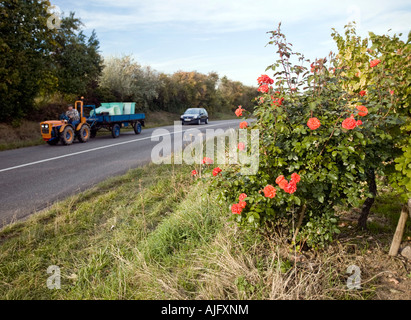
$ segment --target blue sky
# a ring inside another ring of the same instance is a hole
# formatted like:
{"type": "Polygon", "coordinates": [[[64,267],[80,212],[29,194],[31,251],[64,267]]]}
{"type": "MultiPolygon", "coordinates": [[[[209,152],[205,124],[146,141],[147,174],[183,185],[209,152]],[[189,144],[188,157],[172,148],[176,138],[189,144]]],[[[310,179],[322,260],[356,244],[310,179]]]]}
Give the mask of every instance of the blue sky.
{"type": "Polygon", "coordinates": [[[195,1],[179,0],[90,0],[51,0],[52,4],[56,5],[67,15],[71,10],[84,22],[86,35],[95,29],[100,42],[102,55],[106,57],[112,55],[120,56],[124,54],[132,55],[139,64],[148,65],[161,72],[172,73],[179,70],[190,71],[194,70],[205,73],[213,71],[249,85],[256,85],[256,79],[276,58],[273,47],[264,47],[269,40],[266,32],[275,29],[281,20],[284,32],[296,51],[302,52],[310,59],[326,56],[335,46],[330,35],[333,27],[342,33],[345,23],[354,20],[358,23],[357,33],[364,36],[369,31],[382,34],[392,29],[391,33],[404,33],[403,40],[411,29],[411,0],[387,0],[328,1],[312,0],[308,1],[292,0],[285,1],[249,0],[200,0],[195,1]]]}

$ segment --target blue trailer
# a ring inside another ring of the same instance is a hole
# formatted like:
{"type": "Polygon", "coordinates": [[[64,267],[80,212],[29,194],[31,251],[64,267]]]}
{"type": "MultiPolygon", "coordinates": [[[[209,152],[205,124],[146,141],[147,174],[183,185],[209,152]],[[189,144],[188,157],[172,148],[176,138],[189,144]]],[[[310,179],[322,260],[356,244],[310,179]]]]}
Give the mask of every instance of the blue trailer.
{"type": "Polygon", "coordinates": [[[145,125],[145,113],[138,113],[123,115],[111,115],[102,113],[98,114],[95,113],[95,105],[92,106],[85,106],[85,108],[92,108],[93,112],[91,112],[91,116],[86,117],[86,122],[90,125],[91,133],[91,137],[94,138],[98,130],[103,129],[109,130],[112,134],[112,138],[117,138],[120,134],[120,129],[123,127],[127,127],[131,126],[136,134],[140,134],[143,126],[145,125]]]}
{"type": "Polygon", "coordinates": [[[132,127],[135,133],[136,134],[140,134],[145,123],[145,113],[134,113],[134,108],[131,114],[126,114],[112,115],[107,112],[96,112],[96,108],[95,105],[83,105],[83,101],[81,100],[75,102],[75,109],[79,112],[80,120],[76,121],[72,121],[63,114],[60,118],[60,120],[53,120],[45,121],[40,123],[42,138],[50,145],[57,145],[60,141],[65,145],[71,145],[76,138],[82,143],[87,142],[90,138],[94,138],[99,130],[104,129],[110,131],[113,138],[117,138],[120,134],[121,127],[132,127]]]}

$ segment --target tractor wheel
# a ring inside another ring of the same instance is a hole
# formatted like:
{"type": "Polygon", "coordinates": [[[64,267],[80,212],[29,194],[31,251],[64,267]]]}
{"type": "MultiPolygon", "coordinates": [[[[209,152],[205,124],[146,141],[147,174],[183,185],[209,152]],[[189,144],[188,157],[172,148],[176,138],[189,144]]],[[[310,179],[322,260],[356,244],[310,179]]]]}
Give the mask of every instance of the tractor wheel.
{"type": "Polygon", "coordinates": [[[120,133],[120,125],[118,124],[114,124],[111,131],[112,133],[112,137],[115,138],[119,137],[120,133]]]}
{"type": "Polygon", "coordinates": [[[88,125],[84,124],[80,129],[78,133],[78,140],[82,143],[84,143],[88,141],[90,137],[90,127],[88,125]]]}
{"type": "Polygon", "coordinates": [[[75,135],[74,132],[73,128],[70,126],[66,126],[62,133],[61,134],[61,139],[63,144],[66,145],[70,145],[73,143],[75,135]]]}
{"type": "Polygon", "coordinates": [[[90,134],[90,138],[95,138],[97,134],[97,130],[91,129],[90,134]]]}
{"type": "Polygon", "coordinates": [[[140,134],[142,130],[142,127],[140,122],[136,122],[134,126],[134,130],[135,134],[140,134]]]}

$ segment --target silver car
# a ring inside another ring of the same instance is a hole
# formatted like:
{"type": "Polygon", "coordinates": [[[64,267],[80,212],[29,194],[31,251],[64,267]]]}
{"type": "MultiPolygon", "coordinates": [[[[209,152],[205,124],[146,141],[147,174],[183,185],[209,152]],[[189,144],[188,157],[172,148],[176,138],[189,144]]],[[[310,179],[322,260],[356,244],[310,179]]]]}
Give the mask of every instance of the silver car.
{"type": "Polygon", "coordinates": [[[180,117],[182,124],[182,125],[189,124],[196,124],[200,125],[202,123],[208,124],[208,115],[207,111],[203,108],[190,108],[185,111],[185,113],[180,117]]]}

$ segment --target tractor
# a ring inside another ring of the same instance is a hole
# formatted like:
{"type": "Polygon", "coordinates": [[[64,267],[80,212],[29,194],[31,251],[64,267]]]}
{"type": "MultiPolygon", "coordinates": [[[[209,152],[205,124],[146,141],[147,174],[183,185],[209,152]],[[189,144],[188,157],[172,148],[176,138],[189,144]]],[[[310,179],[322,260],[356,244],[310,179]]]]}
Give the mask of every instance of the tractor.
{"type": "Polygon", "coordinates": [[[79,113],[80,117],[80,121],[72,121],[65,116],[64,114],[60,116],[60,120],[53,120],[45,121],[40,123],[41,129],[42,138],[50,145],[57,145],[60,141],[65,145],[71,145],[76,137],[82,143],[89,141],[90,136],[91,132],[90,126],[87,122],[87,119],[84,115],[83,104],[83,99],[76,101],[74,107],[79,113]]]}

